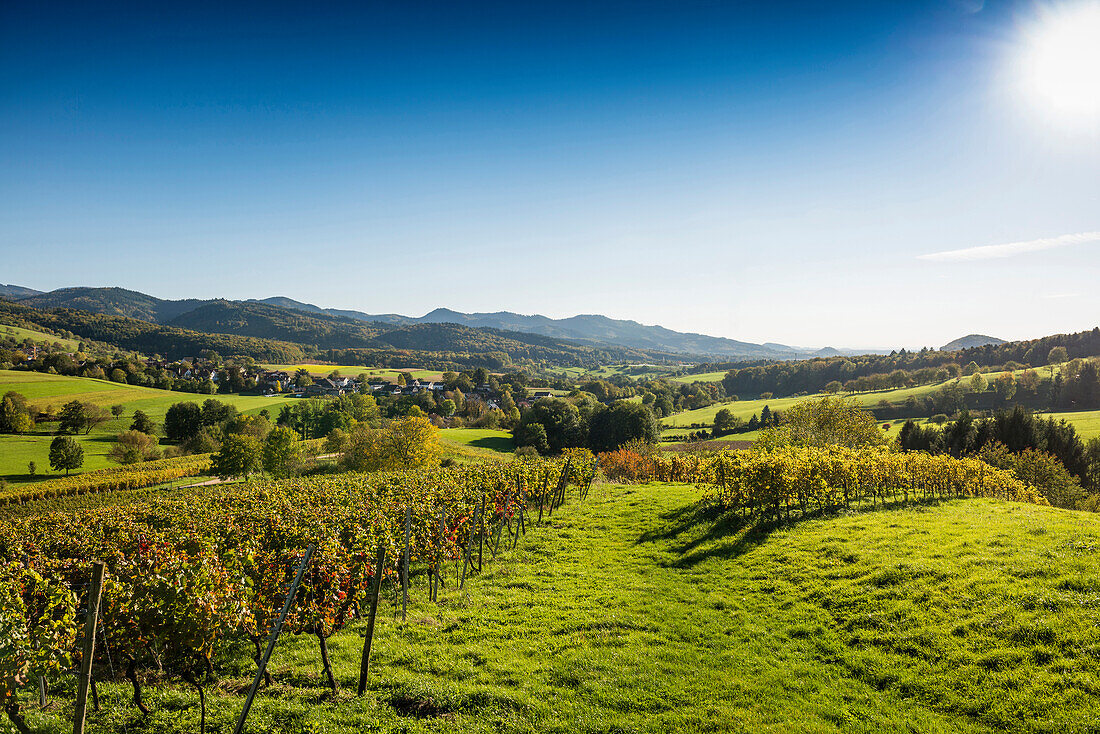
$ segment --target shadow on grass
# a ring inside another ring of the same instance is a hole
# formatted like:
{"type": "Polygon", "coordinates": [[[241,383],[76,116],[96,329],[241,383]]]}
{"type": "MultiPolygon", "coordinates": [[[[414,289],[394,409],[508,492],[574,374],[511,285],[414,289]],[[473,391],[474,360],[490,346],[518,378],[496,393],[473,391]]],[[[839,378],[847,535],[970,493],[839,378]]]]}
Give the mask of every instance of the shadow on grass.
{"type": "Polygon", "coordinates": [[[515,447],[511,438],[499,437],[484,437],[475,439],[469,442],[469,446],[481,448],[497,451],[503,453],[512,453],[515,447]]]}
{"type": "Polygon", "coordinates": [[[698,503],[665,513],[659,517],[668,523],[659,529],[643,533],[636,542],[647,543],[672,541],[667,549],[677,558],[667,565],[674,568],[690,568],[711,558],[732,559],[741,556],[764,543],[775,530],[792,527],[804,521],[841,515],[853,515],[904,508],[921,509],[939,506],[945,500],[937,499],[900,501],[856,508],[824,509],[791,515],[790,519],[777,520],[772,518],[744,517],[731,512],[724,512],[698,503]]]}

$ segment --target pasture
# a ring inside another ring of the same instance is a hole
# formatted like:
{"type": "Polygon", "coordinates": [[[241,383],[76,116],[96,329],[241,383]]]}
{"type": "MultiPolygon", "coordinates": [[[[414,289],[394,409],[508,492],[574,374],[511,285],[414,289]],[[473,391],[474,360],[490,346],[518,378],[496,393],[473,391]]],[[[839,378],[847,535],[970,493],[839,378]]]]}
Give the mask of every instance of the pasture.
{"type": "MultiPolygon", "coordinates": [[[[73,436],[84,448],[84,471],[116,466],[107,457],[115,436],[129,427],[135,410],[142,410],[159,424],[163,422],[166,411],[174,403],[191,401],[200,403],[209,397],[234,405],[242,413],[257,413],[266,407],[274,420],[281,405],[292,399],[278,396],[215,395],[211,396],[147,388],[102,380],[22,371],[0,370],[0,394],[13,391],[23,394],[32,406],[41,409],[51,407],[55,413],[67,401],[78,400],[106,408],[121,404],[125,411],[119,419],[111,418],[88,434],[73,436]]],[[[53,441],[57,423],[42,423],[31,433],[19,435],[0,435],[0,477],[12,483],[22,483],[58,475],[50,469],[48,459],[49,444],[53,441]],[[26,474],[29,461],[36,462],[38,477],[33,478],[26,474]]]]}

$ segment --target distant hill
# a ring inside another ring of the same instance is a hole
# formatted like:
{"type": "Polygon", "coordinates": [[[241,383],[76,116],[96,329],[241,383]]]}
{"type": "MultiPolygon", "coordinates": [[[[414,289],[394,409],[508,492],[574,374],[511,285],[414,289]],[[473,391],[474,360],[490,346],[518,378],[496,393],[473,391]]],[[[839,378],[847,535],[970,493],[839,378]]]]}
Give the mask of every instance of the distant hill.
{"type": "Polygon", "coordinates": [[[788,359],[810,356],[812,351],[779,344],[757,344],[693,333],[678,332],[659,326],[644,325],[632,320],[619,320],[600,315],[579,315],[559,320],[540,315],[526,315],[505,311],[485,313],[464,313],[440,307],[420,317],[411,317],[394,314],[371,314],[348,310],[326,309],[284,297],[274,297],[256,301],[314,313],[325,313],[359,319],[363,321],[397,324],[432,323],[453,323],[480,328],[484,327],[515,332],[523,332],[599,345],[609,345],[687,355],[697,355],[744,359],[788,359]]]}
{"type": "Polygon", "coordinates": [[[986,335],[971,334],[956,339],[941,347],[939,351],[954,351],[990,345],[999,345],[1008,343],[1004,340],[986,335]]]}
{"type": "Polygon", "coordinates": [[[43,292],[33,289],[15,285],[0,284],[0,298],[21,299],[41,294],[43,292]]]}
{"type": "Polygon", "coordinates": [[[107,288],[71,287],[34,295],[18,300],[21,305],[37,308],[72,308],[102,314],[122,316],[157,323],[165,323],[179,315],[202,305],[205,301],[193,299],[175,301],[161,299],[138,292],[115,287],[107,288]]]}
{"type": "Polygon", "coordinates": [[[815,350],[774,343],[757,344],[703,334],[679,332],[659,326],[589,314],[560,319],[509,312],[464,313],[441,307],[419,317],[324,308],[281,296],[243,301],[185,299],[167,300],[121,288],[73,287],[18,298],[19,304],[39,308],[73,308],[100,314],[114,315],[212,333],[225,333],[284,340],[330,348],[362,348],[385,331],[381,326],[406,327],[421,324],[454,324],[476,329],[490,329],[509,333],[513,341],[529,343],[513,335],[521,333],[558,339],[553,348],[561,348],[565,341],[587,345],[610,353],[655,353],[664,361],[755,360],[788,360],[835,354],[857,354],[856,350],[815,350]],[[303,322],[293,314],[305,314],[323,321],[303,322]],[[240,304],[243,309],[231,310],[226,304],[240,304]],[[263,307],[280,309],[275,312],[261,311],[263,307]]]}

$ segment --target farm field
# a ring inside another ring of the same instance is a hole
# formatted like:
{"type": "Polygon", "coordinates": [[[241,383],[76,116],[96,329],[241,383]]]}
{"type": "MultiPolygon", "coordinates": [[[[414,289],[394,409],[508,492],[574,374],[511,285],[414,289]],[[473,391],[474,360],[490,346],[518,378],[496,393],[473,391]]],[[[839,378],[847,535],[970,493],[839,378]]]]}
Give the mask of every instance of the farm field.
{"type": "MultiPolygon", "coordinates": [[[[698,510],[699,490],[683,485],[596,485],[584,504],[571,497],[567,507],[457,592],[450,576],[437,604],[427,603],[424,578],[414,576],[408,624],[380,613],[367,696],[354,697],[363,623],[328,642],[340,694],[327,696],[315,642],[309,635],[281,637],[271,663],[275,686],[260,691],[246,730],[250,732],[664,732],[668,731],[867,732],[1087,731],[1100,714],[1100,700],[1088,693],[1100,686],[1100,664],[1092,652],[1100,642],[1100,612],[1091,601],[1099,569],[1100,519],[1093,515],[991,500],[961,500],[803,521],[790,526],[749,531],[698,510]]],[[[130,703],[131,689],[122,677],[118,683],[99,683],[102,711],[89,713],[89,731],[192,732],[199,726],[196,694],[182,683],[144,688],[152,713],[143,718],[130,703]]],[[[208,731],[231,731],[254,667],[243,650],[235,667],[208,691],[208,731]]],[[[64,729],[63,707],[41,713],[26,706],[30,724],[49,731],[64,729]]],[[[71,694],[71,676],[55,682],[55,691],[71,694]]]]}
{"type": "Polygon", "coordinates": [[[0,324],[0,337],[12,338],[20,342],[27,339],[39,343],[60,344],[66,349],[75,353],[79,347],[79,341],[65,338],[42,332],[21,327],[4,324],[0,324]]]}
{"type": "Polygon", "coordinates": [[[311,375],[322,376],[327,376],[334,370],[338,370],[343,377],[356,377],[361,374],[365,374],[369,377],[380,377],[391,382],[396,382],[398,374],[404,372],[410,373],[414,378],[421,380],[442,380],[442,373],[438,371],[411,369],[405,370],[374,368],[370,368],[359,365],[341,365],[308,363],[291,365],[283,364],[264,364],[263,367],[272,370],[279,370],[288,372],[292,374],[301,369],[306,369],[311,375]]]}
{"type": "MultiPolygon", "coordinates": [[[[125,411],[120,419],[110,419],[87,435],[73,436],[83,445],[85,459],[82,471],[107,468],[117,465],[107,459],[107,455],[116,434],[129,428],[135,410],[144,410],[156,423],[162,423],[166,411],[172,404],[189,401],[201,402],[209,397],[235,405],[240,412],[256,413],[267,407],[273,418],[277,416],[279,406],[291,399],[279,396],[201,395],[128,385],[102,380],[22,371],[0,370],[0,396],[10,390],[23,394],[31,405],[42,406],[51,405],[58,409],[66,402],[75,399],[106,407],[118,404],[125,406],[125,411]]],[[[49,431],[57,424],[42,424],[35,432],[19,435],[0,435],[0,477],[12,483],[22,483],[59,475],[49,468],[48,447],[55,435],[49,431]],[[27,477],[27,463],[36,461],[39,477],[27,477]]]]}

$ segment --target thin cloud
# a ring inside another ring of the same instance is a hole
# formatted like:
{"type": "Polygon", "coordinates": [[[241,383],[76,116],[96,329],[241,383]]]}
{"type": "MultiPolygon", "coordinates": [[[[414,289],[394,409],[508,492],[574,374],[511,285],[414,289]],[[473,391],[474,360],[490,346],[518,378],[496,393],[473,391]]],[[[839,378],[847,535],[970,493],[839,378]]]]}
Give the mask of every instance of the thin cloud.
{"type": "Polygon", "coordinates": [[[1007,258],[1045,250],[1089,243],[1100,242],[1100,231],[1094,231],[1033,240],[995,245],[974,247],[919,255],[918,259],[937,262],[957,262],[1007,258]]]}

